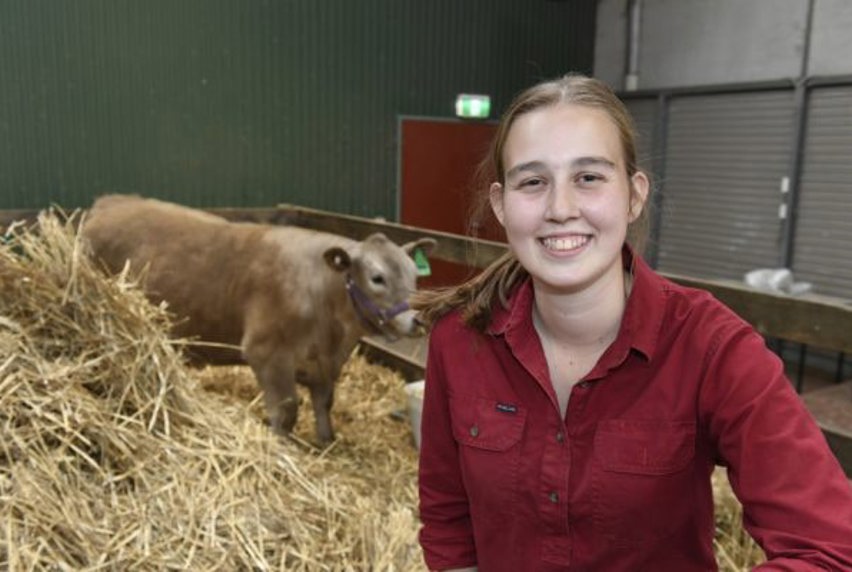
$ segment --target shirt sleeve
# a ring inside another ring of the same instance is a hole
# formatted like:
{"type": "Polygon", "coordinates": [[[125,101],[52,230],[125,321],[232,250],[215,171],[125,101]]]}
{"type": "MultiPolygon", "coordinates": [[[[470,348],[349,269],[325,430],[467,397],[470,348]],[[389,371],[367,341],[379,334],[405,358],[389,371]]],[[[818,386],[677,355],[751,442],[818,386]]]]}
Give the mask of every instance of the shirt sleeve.
{"type": "Polygon", "coordinates": [[[722,463],[727,466],[732,489],[742,504],[744,526],[766,553],[767,561],[756,569],[765,571],[852,570],[852,488],[815,421],[785,375],[782,361],[767,348],[762,336],[744,324],[719,334],[707,355],[702,385],[701,412],[722,463]]]}
{"type": "Polygon", "coordinates": [[[426,369],[426,380],[421,425],[421,444],[419,466],[419,490],[420,516],[422,524],[419,537],[426,563],[430,570],[443,570],[476,565],[476,555],[467,496],[459,464],[458,445],[453,436],[449,404],[448,382],[442,362],[443,344],[451,342],[443,334],[446,330],[436,326],[430,338],[426,369]]]}

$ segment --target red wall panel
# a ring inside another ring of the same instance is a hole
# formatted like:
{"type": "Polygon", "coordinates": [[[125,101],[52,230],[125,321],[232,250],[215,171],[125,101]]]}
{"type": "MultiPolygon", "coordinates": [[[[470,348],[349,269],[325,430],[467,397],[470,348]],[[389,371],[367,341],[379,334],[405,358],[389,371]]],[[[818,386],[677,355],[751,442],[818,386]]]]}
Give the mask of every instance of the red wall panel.
{"type": "MultiPolygon", "coordinates": [[[[475,194],[484,190],[474,188],[473,178],[477,165],[484,158],[496,127],[496,123],[490,122],[420,118],[401,118],[400,183],[400,223],[459,234],[467,234],[470,211],[476,199],[475,194]]],[[[455,284],[472,275],[476,270],[467,267],[430,259],[433,276],[419,280],[426,287],[455,284]]],[[[480,238],[504,240],[498,224],[492,223],[480,232],[480,238]]]]}

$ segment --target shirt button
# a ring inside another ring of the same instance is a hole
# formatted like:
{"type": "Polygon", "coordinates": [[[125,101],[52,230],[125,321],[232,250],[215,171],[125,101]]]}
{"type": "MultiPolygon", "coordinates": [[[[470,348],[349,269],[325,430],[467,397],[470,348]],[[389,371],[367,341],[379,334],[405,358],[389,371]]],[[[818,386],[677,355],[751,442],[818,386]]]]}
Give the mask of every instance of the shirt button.
{"type": "Polygon", "coordinates": [[[472,437],[477,437],[479,433],[479,431],[478,426],[474,425],[470,428],[469,432],[472,437]]]}
{"type": "Polygon", "coordinates": [[[556,504],[559,500],[559,496],[557,492],[552,490],[549,494],[549,498],[550,502],[556,504]]]}
{"type": "Polygon", "coordinates": [[[560,431],[556,435],[556,441],[560,443],[562,443],[564,440],[564,433],[560,431]]]}

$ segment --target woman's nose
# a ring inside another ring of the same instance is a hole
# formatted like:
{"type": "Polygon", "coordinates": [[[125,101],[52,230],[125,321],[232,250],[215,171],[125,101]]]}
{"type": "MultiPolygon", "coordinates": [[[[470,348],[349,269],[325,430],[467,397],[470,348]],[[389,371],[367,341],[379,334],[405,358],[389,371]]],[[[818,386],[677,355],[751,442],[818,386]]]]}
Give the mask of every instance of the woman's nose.
{"type": "Polygon", "coordinates": [[[551,189],[548,204],[548,209],[546,214],[548,219],[561,222],[579,216],[579,206],[577,200],[577,194],[570,184],[560,184],[555,186],[551,189]]]}

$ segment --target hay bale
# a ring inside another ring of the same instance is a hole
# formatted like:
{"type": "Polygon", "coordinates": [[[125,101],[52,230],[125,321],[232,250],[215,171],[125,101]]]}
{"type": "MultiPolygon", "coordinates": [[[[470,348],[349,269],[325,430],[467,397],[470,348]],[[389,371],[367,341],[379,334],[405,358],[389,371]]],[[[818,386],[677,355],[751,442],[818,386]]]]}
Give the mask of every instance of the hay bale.
{"type": "MultiPolygon", "coordinates": [[[[354,355],[344,369],[333,411],[339,439],[328,449],[320,452],[298,438],[312,435],[312,412],[305,398],[293,441],[281,440],[265,428],[265,412],[253,376],[247,367],[187,369],[178,348],[185,341],[168,339],[170,318],[165,308],[152,306],[126,276],[107,279],[85,258],[73,218],[44,213],[33,228],[16,227],[0,248],[0,418],[4,438],[0,447],[0,567],[4,569],[129,570],[424,570],[416,537],[416,455],[409,424],[395,415],[407,403],[401,376],[354,355]]],[[[763,556],[742,531],[738,506],[723,478],[714,476],[717,493],[717,558],[723,571],[746,570],[763,556]]]]}

